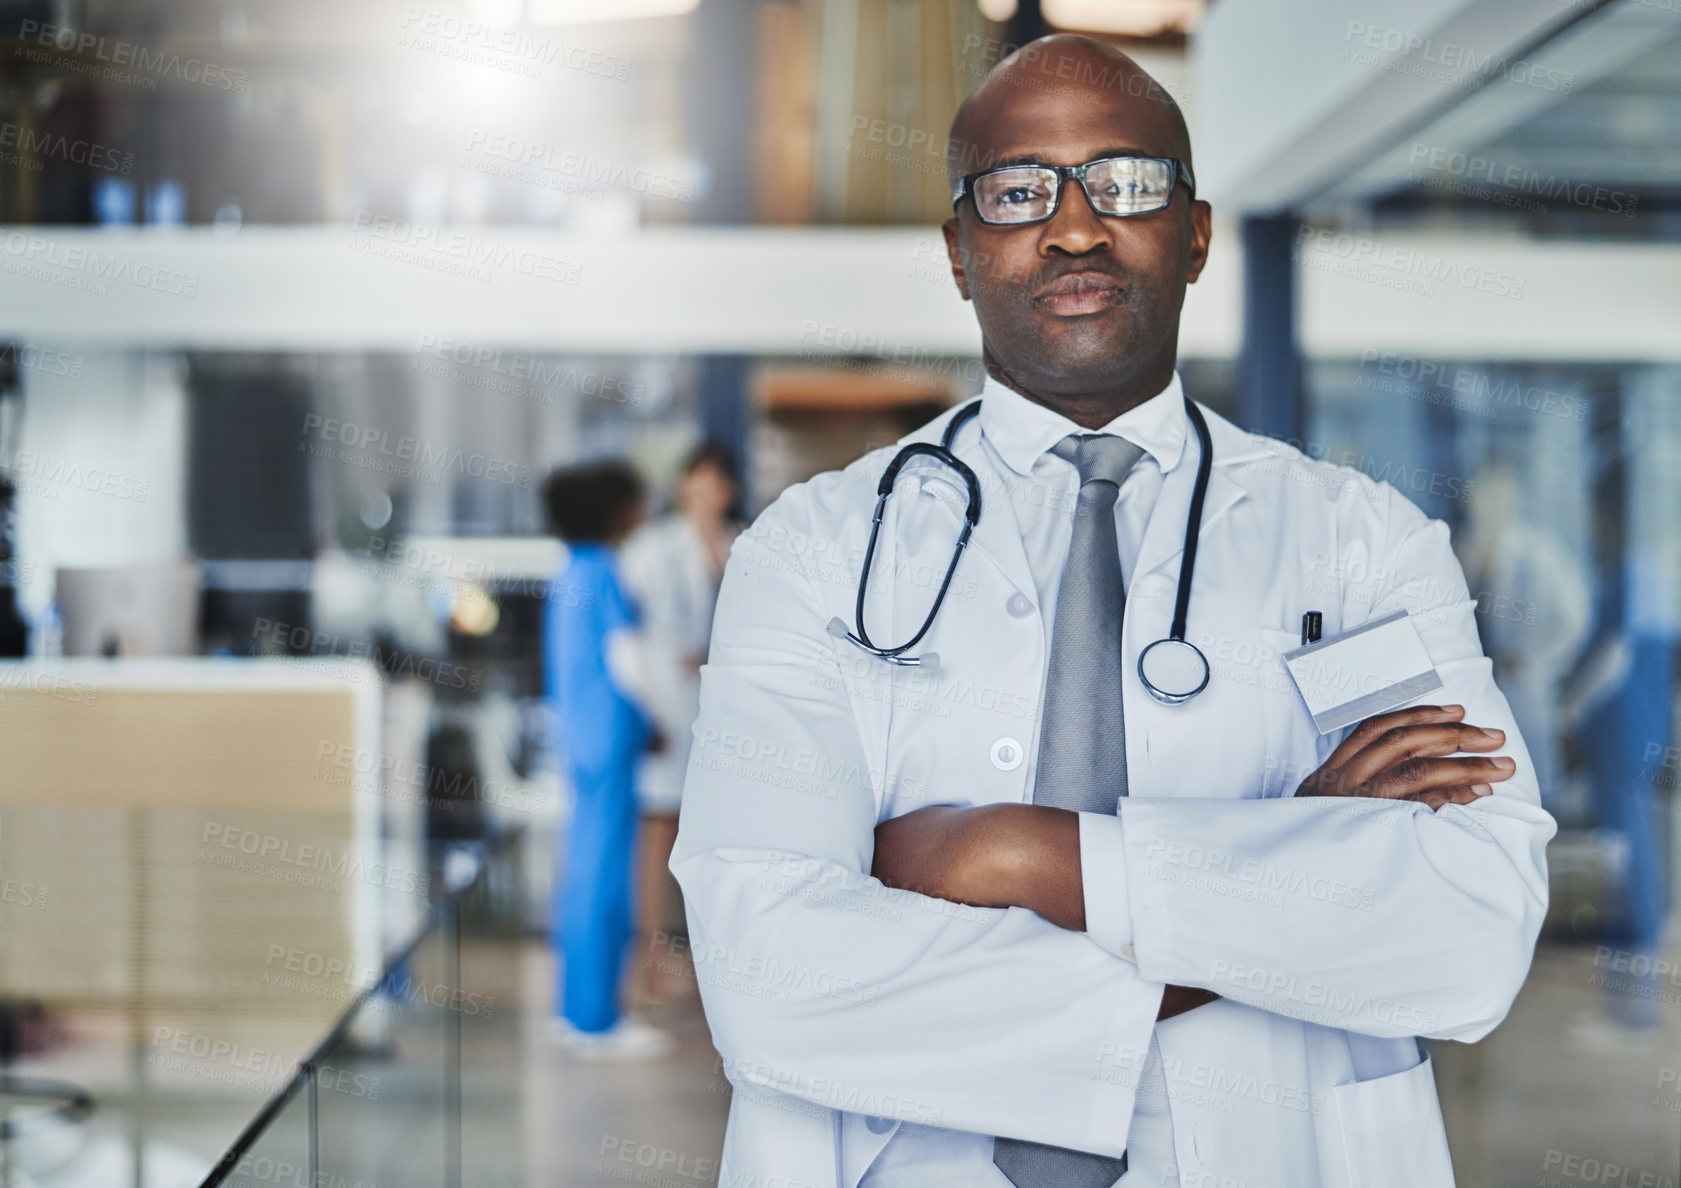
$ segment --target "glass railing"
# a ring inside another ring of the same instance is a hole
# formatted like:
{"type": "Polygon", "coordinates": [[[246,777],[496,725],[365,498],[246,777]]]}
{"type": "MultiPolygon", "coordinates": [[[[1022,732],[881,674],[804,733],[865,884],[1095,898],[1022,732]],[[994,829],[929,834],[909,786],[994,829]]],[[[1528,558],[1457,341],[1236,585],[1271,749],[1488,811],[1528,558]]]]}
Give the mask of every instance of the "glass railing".
{"type": "Polygon", "coordinates": [[[516,1183],[520,1149],[517,1075],[519,1012],[519,836],[515,831],[486,841],[451,846],[438,870],[447,893],[433,905],[417,934],[397,952],[227,1150],[200,1188],[458,1188],[463,1182],[495,1188],[516,1183]]]}

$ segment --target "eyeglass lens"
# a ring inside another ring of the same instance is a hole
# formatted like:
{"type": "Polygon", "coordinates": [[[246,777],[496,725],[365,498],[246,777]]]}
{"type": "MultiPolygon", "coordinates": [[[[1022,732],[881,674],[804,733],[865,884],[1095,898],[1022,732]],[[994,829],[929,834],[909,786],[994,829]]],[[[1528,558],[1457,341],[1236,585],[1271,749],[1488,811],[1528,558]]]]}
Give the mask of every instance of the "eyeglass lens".
{"type": "MultiPolygon", "coordinates": [[[[1117,215],[1144,213],[1160,209],[1169,203],[1175,178],[1172,163],[1150,158],[1116,158],[1090,163],[1085,174],[1085,189],[1095,210],[1102,214],[1117,215]]],[[[985,221],[997,223],[1024,223],[1049,217],[1057,207],[1061,178],[1053,169],[1032,165],[1011,167],[980,175],[974,182],[974,198],[977,211],[985,221]]]]}

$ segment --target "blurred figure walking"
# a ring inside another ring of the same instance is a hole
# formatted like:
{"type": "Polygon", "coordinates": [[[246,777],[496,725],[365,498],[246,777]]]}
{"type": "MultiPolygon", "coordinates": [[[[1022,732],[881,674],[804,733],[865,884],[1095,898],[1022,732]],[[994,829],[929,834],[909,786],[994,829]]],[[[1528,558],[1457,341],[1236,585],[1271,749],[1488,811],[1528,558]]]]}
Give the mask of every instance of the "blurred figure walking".
{"type": "Polygon", "coordinates": [[[635,1059],[662,1056],[674,1046],[670,1035],[618,1010],[618,993],[634,916],[631,863],[636,841],[635,769],[646,747],[659,744],[659,735],[632,696],[614,658],[638,624],[638,610],[619,577],[618,548],[644,517],[645,497],[642,483],[629,465],[615,459],[559,469],[545,480],[543,495],[550,528],[565,542],[569,556],[547,599],[544,639],[545,682],[556,711],[560,747],[574,788],[574,811],[562,848],[563,875],[557,879],[553,923],[560,974],[557,980],[555,1033],[575,1056],[594,1059],[635,1059]]]}

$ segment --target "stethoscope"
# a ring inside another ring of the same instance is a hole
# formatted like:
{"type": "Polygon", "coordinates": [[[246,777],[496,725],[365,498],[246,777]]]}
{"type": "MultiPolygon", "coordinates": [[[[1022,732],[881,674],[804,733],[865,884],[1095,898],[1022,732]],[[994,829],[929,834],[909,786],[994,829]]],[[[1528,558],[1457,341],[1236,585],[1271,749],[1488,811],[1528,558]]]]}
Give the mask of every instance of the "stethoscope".
{"type": "MultiPolygon", "coordinates": [[[[950,420],[939,443],[917,442],[906,445],[893,457],[881,477],[857,591],[855,610],[856,629],[850,632],[839,617],[829,620],[829,633],[890,664],[939,671],[939,656],[932,651],[916,656],[905,655],[926,635],[938,614],[961,557],[981,516],[981,488],[974,471],[954,454],[951,447],[960,428],[979,413],[981,401],[975,400],[958,411],[950,420]],[[920,628],[905,644],[890,648],[879,647],[870,639],[864,621],[867,583],[888,499],[903,466],[915,457],[929,457],[957,472],[964,482],[968,498],[964,524],[934,601],[920,628]]],[[[1211,670],[1202,652],[1185,638],[1201,518],[1212,466],[1212,441],[1206,422],[1196,404],[1186,397],[1185,406],[1199,439],[1200,455],[1188,516],[1173,619],[1169,635],[1146,646],[1138,657],[1138,676],[1149,694],[1164,705],[1186,702],[1207,687],[1211,670]]]]}

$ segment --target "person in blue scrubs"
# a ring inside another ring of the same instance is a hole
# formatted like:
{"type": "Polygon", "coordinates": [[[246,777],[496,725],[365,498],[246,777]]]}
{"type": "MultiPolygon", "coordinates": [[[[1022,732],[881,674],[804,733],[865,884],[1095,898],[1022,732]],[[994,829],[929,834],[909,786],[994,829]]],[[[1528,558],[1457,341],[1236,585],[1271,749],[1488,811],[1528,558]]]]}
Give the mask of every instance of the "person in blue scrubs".
{"type": "Polygon", "coordinates": [[[544,483],[543,496],[551,529],[567,544],[567,560],[548,593],[544,637],[546,687],[556,711],[560,748],[574,788],[574,811],[558,857],[564,874],[557,880],[553,924],[561,971],[557,980],[555,1032],[574,1054],[586,1058],[643,1058],[662,1055],[673,1046],[670,1035],[619,1011],[618,999],[627,946],[633,934],[632,869],[638,815],[635,781],[640,755],[658,740],[643,710],[613,677],[610,657],[616,636],[636,630],[639,612],[619,576],[618,547],[643,518],[646,498],[641,480],[626,462],[599,461],[557,470],[544,483]]]}

